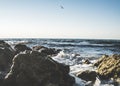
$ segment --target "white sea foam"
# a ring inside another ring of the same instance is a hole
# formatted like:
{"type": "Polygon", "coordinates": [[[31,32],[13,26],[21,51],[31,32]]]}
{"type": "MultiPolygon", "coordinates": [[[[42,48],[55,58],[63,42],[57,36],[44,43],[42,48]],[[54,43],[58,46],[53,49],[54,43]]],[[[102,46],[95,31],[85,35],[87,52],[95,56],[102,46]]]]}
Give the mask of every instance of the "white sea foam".
{"type": "Polygon", "coordinates": [[[89,45],[90,43],[86,41],[82,41],[84,42],[81,42],[78,44],[83,45],[89,45]]]}
{"type": "Polygon", "coordinates": [[[11,45],[22,44],[27,44],[30,43],[26,40],[19,40],[21,41],[13,40],[15,41],[11,40],[13,41],[6,41],[7,43],[11,45]]]}
{"type": "Polygon", "coordinates": [[[94,86],[101,86],[101,81],[97,76],[96,78],[96,82],[95,80],[94,86]]]}
{"type": "Polygon", "coordinates": [[[71,76],[75,78],[75,82],[74,86],[85,86],[87,82],[79,78],[72,74],[70,74],[71,76]]]}
{"type": "Polygon", "coordinates": [[[76,59],[72,59],[75,58],[71,55],[69,54],[65,54],[62,50],[57,56],[53,57],[53,59],[61,63],[63,63],[67,65],[75,65],[76,63],[76,59]]]}
{"type": "MultiPolygon", "coordinates": [[[[65,51],[61,51],[57,56],[53,57],[53,59],[61,63],[63,63],[67,65],[70,65],[70,69],[71,73],[75,73],[79,71],[88,70],[95,70],[95,68],[93,68],[92,64],[81,64],[84,62],[84,58],[83,60],[79,55],[71,54],[67,54],[63,52],[65,51]]],[[[93,60],[90,61],[93,63],[97,60],[95,60],[91,61],[93,60]]]]}
{"type": "Polygon", "coordinates": [[[97,69],[93,67],[92,64],[87,64],[89,65],[85,64],[77,64],[79,65],[70,66],[70,69],[71,73],[75,74],[79,72],[80,71],[88,70],[93,71],[95,71],[97,69]]]}

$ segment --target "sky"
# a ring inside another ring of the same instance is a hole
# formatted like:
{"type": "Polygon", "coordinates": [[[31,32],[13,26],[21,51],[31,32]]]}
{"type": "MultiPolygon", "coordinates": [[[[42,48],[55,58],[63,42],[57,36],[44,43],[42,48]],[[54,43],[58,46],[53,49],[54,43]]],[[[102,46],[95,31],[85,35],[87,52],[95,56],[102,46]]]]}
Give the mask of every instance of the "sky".
{"type": "Polygon", "coordinates": [[[0,0],[0,38],[81,38],[100,39],[120,39],[120,0],[0,0]]]}

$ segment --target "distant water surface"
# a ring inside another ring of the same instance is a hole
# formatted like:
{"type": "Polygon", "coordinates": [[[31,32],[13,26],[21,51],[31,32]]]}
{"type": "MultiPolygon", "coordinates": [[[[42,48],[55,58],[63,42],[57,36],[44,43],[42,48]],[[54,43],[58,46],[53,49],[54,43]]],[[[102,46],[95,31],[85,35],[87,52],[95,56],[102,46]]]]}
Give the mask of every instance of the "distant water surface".
{"type": "Polygon", "coordinates": [[[13,46],[18,43],[22,43],[25,44],[30,47],[37,45],[40,45],[53,48],[57,48],[61,49],[66,53],[80,54],[82,56],[86,58],[89,57],[98,57],[104,54],[110,55],[113,54],[120,54],[120,40],[98,40],[92,39],[94,40],[90,39],[3,39],[11,45],[13,45],[13,46]]]}

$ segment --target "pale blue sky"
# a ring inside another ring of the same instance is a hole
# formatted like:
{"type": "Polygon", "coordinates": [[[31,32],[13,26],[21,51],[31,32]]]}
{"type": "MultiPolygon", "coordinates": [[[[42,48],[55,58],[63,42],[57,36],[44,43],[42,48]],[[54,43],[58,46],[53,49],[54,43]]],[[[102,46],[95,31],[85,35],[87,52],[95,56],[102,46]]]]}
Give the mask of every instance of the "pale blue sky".
{"type": "Polygon", "coordinates": [[[101,39],[105,38],[112,39],[120,39],[120,0],[0,0],[0,37],[13,38],[20,37],[35,38],[33,37],[42,38],[96,38],[101,39]],[[65,9],[61,9],[61,4],[64,8],[65,9]]]}

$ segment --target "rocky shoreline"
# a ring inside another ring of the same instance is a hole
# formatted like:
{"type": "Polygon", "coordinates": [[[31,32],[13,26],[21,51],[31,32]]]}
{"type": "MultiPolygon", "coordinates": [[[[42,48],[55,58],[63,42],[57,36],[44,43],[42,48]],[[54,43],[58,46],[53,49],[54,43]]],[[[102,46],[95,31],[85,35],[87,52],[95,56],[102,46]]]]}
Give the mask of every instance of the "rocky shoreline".
{"type": "MultiPolygon", "coordinates": [[[[23,44],[18,44],[13,47],[15,48],[13,48],[7,43],[2,40],[0,42],[0,86],[75,86],[75,78],[69,75],[70,69],[68,65],[66,65],[59,63],[55,61],[51,58],[53,55],[57,55],[61,50],[59,49],[49,48],[42,46],[34,46],[32,49],[23,44]]],[[[112,83],[116,86],[119,86],[120,84],[120,55],[116,55],[118,54],[110,56],[106,55],[102,56],[97,62],[93,64],[94,67],[98,67],[96,71],[87,71],[89,70],[81,71],[75,75],[76,76],[86,81],[92,81],[91,83],[86,86],[93,86],[96,80],[96,77],[98,77],[103,80],[110,80],[114,81],[110,83],[112,83]]],[[[90,63],[89,60],[87,60],[84,62],[88,64],[90,63]]]]}
{"type": "Polygon", "coordinates": [[[94,71],[87,70],[78,72],[76,75],[77,76],[82,79],[88,81],[93,81],[91,82],[92,84],[92,86],[94,85],[95,86],[94,83],[95,85],[96,79],[96,77],[100,79],[101,83],[103,83],[101,82],[105,83],[105,81],[110,81],[109,84],[112,84],[114,86],[120,86],[120,55],[114,54],[115,55],[107,56],[109,55],[104,55],[100,58],[93,64],[93,68],[94,67],[98,68],[94,71]]]}

